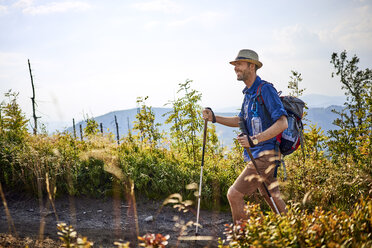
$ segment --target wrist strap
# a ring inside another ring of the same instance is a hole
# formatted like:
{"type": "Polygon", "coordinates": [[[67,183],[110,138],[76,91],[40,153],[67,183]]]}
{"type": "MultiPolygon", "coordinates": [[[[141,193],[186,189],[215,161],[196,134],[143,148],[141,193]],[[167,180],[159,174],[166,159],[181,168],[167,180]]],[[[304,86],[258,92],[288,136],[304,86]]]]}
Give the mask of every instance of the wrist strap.
{"type": "Polygon", "coordinates": [[[213,111],[210,107],[206,107],[205,109],[207,109],[211,111],[212,113],[212,123],[216,123],[216,119],[215,115],[213,111]]]}
{"type": "Polygon", "coordinates": [[[256,145],[255,146],[252,140],[248,134],[247,136],[250,147],[255,147],[256,145]]]}

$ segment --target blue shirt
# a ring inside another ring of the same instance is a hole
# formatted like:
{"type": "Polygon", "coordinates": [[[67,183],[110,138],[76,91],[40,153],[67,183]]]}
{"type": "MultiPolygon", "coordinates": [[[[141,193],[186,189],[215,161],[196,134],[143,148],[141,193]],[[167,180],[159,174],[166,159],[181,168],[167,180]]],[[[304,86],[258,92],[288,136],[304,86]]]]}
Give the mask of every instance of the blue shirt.
{"type": "MultiPolygon", "coordinates": [[[[253,84],[250,88],[245,87],[243,91],[244,99],[239,117],[243,117],[245,121],[246,126],[248,130],[249,136],[252,136],[252,131],[251,120],[253,116],[253,111],[252,106],[256,100],[257,111],[258,115],[261,119],[262,125],[262,131],[264,131],[274,124],[280,117],[284,115],[287,116],[287,112],[286,112],[275,88],[271,84],[267,83],[257,76],[253,84]],[[261,94],[264,104],[259,104],[257,99],[255,100],[257,94],[258,86],[262,83],[266,83],[261,86],[261,94]]],[[[276,141],[276,137],[261,143],[250,149],[254,158],[258,158],[260,153],[263,151],[275,149],[276,141]]],[[[250,159],[245,148],[244,151],[244,160],[249,161],[250,159]]]]}

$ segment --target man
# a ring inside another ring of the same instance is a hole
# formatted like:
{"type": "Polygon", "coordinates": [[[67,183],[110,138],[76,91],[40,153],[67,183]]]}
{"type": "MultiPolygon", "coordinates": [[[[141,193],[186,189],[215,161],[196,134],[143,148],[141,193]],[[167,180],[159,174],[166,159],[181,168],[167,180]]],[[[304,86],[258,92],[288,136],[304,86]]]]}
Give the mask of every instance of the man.
{"type": "Polygon", "coordinates": [[[276,164],[279,154],[275,149],[276,141],[275,137],[287,128],[287,114],[274,87],[268,83],[263,83],[260,77],[256,75],[256,71],[262,66],[257,53],[251,50],[244,49],[239,51],[238,55],[234,61],[230,62],[234,67],[238,81],[243,81],[245,85],[243,92],[244,99],[241,111],[238,116],[232,117],[215,116],[211,109],[207,109],[203,110],[203,118],[206,120],[219,123],[231,127],[239,127],[240,117],[244,120],[250,137],[256,145],[254,147],[250,147],[247,136],[240,136],[237,138],[241,146],[245,148],[244,154],[245,160],[249,163],[229,189],[227,195],[231,209],[234,223],[239,220],[248,218],[244,210],[245,203],[244,196],[253,194],[258,188],[273,211],[274,207],[263,187],[262,181],[264,180],[280,213],[281,212],[286,212],[286,207],[284,202],[281,198],[277,180],[275,176],[276,164]],[[262,125],[262,132],[256,135],[252,135],[252,127],[251,120],[254,114],[256,116],[260,117],[262,125]],[[248,155],[246,149],[251,149],[253,156],[256,161],[261,179],[258,175],[257,172],[248,155]],[[256,94],[260,85],[261,89],[261,95],[264,104],[257,104],[256,94]]]}

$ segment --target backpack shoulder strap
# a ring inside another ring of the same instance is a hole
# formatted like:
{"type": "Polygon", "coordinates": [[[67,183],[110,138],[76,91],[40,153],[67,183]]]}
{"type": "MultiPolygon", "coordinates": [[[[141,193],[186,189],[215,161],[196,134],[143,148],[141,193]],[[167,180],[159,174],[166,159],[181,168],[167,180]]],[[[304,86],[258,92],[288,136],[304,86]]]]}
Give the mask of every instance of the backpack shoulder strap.
{"type": "Polygon", "coordinates": [[[261,105],[265,103],[264,102],[261,92],[262,90],[262,86],[265,84],[268,84],[273,85],[273,84],[266,81],[262,80],[262,82],[258,87],[256,93],[256,98],[257,100],[261,105]]]}

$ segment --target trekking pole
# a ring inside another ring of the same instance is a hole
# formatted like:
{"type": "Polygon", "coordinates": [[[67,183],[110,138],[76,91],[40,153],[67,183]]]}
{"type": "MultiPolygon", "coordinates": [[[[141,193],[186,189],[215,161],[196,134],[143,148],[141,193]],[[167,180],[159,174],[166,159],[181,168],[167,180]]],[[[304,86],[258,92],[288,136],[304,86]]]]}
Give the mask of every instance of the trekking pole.
{"type": "MultiPolygon", "coordinates": [[[[241,136],[246,135],[248,139],[250,146],[253,147],[253,142],[249,136],[243,120],[241,119],[239,122],[239,126],[242,132],[239,136],[241,136]]],[[[276,213],[280,215],[280,213],[274,201],[270,192],[269,191],[267,186],[265,182],[263,180],[262,184],[263,183],[264,188],[272,203],[276,212],[276,213]]],[[[256,170],[259,177],[263,178],[259,172],[258,167],[254,158],[249,148],[246,148],[246,150],[256,170]]]]}
{"type": "Polygon", "coordinates": [[[199,184],[198,201],[197,213],[196,228],[196,232],[195,234],[197,237],[198,233],[199,220],[200,206],[201,195],[202,183],[203,170],[204,160],[205,149],[207,134],[207,128],[208,120],[205,120],[204,125],[203,141],[202,156],[201,165],[200,180],[199,184]]]}

